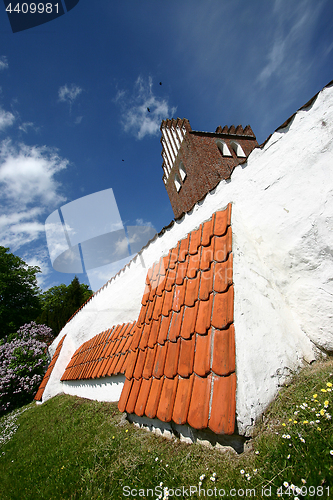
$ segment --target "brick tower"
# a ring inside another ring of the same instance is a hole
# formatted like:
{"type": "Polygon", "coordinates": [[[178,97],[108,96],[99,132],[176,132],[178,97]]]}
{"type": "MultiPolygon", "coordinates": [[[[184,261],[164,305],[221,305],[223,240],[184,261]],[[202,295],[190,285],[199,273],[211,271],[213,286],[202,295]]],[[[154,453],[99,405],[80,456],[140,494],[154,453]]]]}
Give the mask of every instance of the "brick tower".
{"type": "Polygon", "coordinates": [[[235,166],[244,162],[250,153],[258,144],[255,136],[249,124],[243,129],[241,125],[228,127],[218,127],[214,133],[197,131],[192,130],[188,119],[178,119],[162,120],[161,129],[161,138],[163,165],[163,180],[176,218],[188,211],[202,198],[222,180],[230,178],[232,172],[235,166]]]}

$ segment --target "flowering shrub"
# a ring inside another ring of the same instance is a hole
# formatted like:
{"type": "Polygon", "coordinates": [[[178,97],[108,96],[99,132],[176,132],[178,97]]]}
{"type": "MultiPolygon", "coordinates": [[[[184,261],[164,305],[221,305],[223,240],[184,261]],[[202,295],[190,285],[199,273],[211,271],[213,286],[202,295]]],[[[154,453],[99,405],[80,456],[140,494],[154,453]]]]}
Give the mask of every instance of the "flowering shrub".
{"type": "Polygon", "coordinates": [[[9,336],[0,343],[0,414],[10,410],[16,407],[29,402],[36,391],[43,377],[47,363],[47,342],[52,336],[52,331],[49,327],[32,322],[22,326],[16,333],[9,336]]]}

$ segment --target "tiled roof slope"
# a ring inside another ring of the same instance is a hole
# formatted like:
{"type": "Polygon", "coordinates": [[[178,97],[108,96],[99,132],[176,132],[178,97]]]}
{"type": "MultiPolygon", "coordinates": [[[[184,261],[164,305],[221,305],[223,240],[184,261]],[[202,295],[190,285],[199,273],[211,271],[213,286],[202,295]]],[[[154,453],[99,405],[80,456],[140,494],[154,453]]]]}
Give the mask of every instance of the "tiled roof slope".
{"type": "Polygon", "coordinates": [[[83,344],[73,355],[61,379],[63,381],[87,379],[92,379],[119,374],[123,374],[125,370],[128,350],[133,338],[133,328],[135,323],[126,323],[115,326],[110,329],[99,334],[83,344]]]}
{"type": "Polygon", "coordinates": [[[66,335],[64,335],[60,341],[58,345],[50,363],[42,381],[34,398],[37,401],[41,401],[44,390],[50,377],[61,350],[66,335]]]}
{"type": "Polygon", "coordinates": [[[168,422],[172,421],[178,424],[188,424],[196,429],[210,428],[216,434],[233,434],[235,425],[235,406],[236,385],[235,362],[235,344],[233,318],[232,243],[232,235],[230,223],[231,209],[230,203],[226,210],[215,213],[211,219],[192,232],[148,271],[141,309],[126,362],[125,382],[118,406],[119,410],[168,422]]]}

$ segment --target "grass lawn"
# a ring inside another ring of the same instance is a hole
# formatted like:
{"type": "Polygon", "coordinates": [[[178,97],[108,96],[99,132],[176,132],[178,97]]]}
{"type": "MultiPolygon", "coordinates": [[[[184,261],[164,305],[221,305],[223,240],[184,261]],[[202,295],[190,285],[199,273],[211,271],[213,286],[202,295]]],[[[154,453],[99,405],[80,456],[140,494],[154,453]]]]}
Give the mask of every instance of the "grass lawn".
{"type": "Polygon", "coordinates": [[[288,387],[284,387],[257,427],[249,448],[241,456],[229,451],[223,452],[197,445],[189,445],[174,439],[170,441],[134,427],[123,419],[115,404],[97,402],[61,394],[42,405],[31,404],[0,419],[0,500],[109,499],[138,499],[165,498],[279,498],[333,498],[333,435],[331,418],[333,402],[333,362],[331,358],[303,370],[288,387]],[[169,487],[169,496],[162,490],[169,487]]]}

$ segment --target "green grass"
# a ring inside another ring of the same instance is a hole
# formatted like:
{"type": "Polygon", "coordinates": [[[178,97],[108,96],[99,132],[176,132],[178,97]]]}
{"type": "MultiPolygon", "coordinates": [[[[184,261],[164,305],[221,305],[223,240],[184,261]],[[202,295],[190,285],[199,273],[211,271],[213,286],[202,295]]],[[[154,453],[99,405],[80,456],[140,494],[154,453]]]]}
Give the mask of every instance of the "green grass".
{"type": "Polygon", "coordinates": [[[175,439],[171,441],[139,429],[124,421],[115,404],[103,403],[62,395],[56,397],[41,405],[29,404],[17,418],[18,427],[15,433],[15,423],[8,426],[8,416],[0,418],[0,435],[4,436],[14,429],[11,439],[4,443],[0,440],[0,500],[99,499],[158,498],[146,489],[153,489],[161,483],[170,488],[186,488],[185,493],[177,489],[178,497],[169,495],[169,498],[208,498],[208,488],[214,493],[210,498],[221,498],[217,491],[225,489],[224,498],[255,498],[267,498],[278,498],[277,492],[284,493],[282,498],[333,498],[333,455],[329,454],[333,447],[332,421],[324,416],[316,417],[316,413],[332,413],[333,391],[323,392],[331,388],[326,383],[333,383],[333,360],[316,364],[303,370],[288,387],[284,387],[257,427],[250,448],[241,455],[209,449],[200,445],[188,445],[175,439]],[[198,488],[200,474],[205,474],[201,488],[206,489],[206,496],[195,494],[186,496],[191,485],[198,488]],[[279,490],[285,481],[303,488],[304,496],[284,487],[279,490]],[[134,496],[123,496],[125,486],[138,490],[134,496]],[[217,475],[214,483],[210,478],[213,473],[217,475]],[[266,487],[266,495],[261,491],[266,487]]]}

